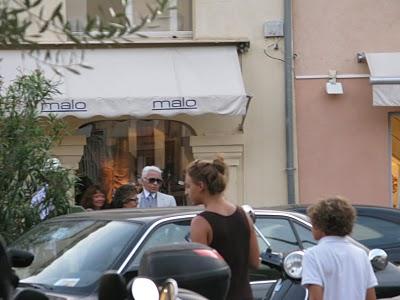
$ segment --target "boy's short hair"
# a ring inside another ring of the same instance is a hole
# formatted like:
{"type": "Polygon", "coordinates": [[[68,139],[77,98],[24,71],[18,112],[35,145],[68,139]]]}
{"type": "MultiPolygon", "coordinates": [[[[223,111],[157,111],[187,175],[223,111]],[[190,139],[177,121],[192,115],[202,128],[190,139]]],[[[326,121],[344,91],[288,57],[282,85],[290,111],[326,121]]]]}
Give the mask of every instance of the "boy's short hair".
{"type": "Polygon", "coordinates": [[[352,232],[353,226],[356,216],[356,212],[352,205],[345,199],[340,197],[334,197],[332,198],[325,199],[311,206],[307,209],[307,213],[311,220],[312,225],[319,229],[327,235],[332,236],[343,236],[348,235],[352,232]]]}

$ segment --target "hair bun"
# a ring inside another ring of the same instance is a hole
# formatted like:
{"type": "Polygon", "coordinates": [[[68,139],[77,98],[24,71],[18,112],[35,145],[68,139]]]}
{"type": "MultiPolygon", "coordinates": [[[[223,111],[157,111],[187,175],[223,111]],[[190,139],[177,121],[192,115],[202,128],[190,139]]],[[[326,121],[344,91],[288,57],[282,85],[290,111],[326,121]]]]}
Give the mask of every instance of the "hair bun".
{"type": "Polygon", "coordinates": [[[215,168],[216,168],[218,172],[224,175],[225,175],[226,171],[226,164],[224,162],[224,158],[222,156],[218,156],[213,160],[213,164],[215,168]]]}

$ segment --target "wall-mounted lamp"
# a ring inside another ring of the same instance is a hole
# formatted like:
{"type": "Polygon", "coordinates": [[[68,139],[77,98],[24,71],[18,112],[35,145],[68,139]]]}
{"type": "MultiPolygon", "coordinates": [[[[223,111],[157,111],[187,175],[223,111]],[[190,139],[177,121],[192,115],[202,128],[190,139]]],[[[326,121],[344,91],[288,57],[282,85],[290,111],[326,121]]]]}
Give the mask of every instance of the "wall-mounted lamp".
{"type": "Polygon", "coordinates": [[[326,84],[326,90],[327,94],[343,94],[343,89],[342,84],[336,81],[337,71],[335,70],[329,70],[329,80],[326,84]]]}

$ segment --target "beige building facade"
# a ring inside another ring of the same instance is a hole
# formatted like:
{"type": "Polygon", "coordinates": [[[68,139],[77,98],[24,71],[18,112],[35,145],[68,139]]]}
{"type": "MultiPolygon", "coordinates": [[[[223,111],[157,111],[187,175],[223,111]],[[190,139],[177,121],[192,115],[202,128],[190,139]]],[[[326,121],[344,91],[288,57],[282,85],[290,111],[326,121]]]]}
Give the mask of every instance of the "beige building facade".
{"type": "MultiPolygon", "coordinates": [[[[156,24],[150,25],[145,33],[150,37],[145,39],[139,38],[123,45],[123,49],[175,49],[230,46],[236,47],[245,91],[251,98],[245,115],[231,116],[210,113],[199,115],[181,114],[170,116],[151,115],[141,118],[126,115],[107,117],[106,113],[84,118],[74,115],[65,117],[72,133],[54,151],[54,155],[62,161],[63,165],[74,170],[78,175],[89,178],[92,183],[102,183],[107,185],[110,193],[120,184],[136,180],[145,164],[155,164],[164,170],[167,192],[174,194],[180,204],[189,204],[183,195],[183,170],[192,159],[211,159],[222,153],[229,167],[230,179],[226,197],[238,204],[246,203],[256,206],[278,205],[287,203],[287,191],[285,146],[284,65],[284,43],[282,35],[265,38],[263,27],[266,21],[277,21],[278,32],[282,27],[284,5],[279,1],[199,0],[174,1],[178,8],[162,14],[156,24]]],[[[90,14],[95,9],[81,1],[68,1],[64,12],[67,18],[74,20],[82,19],[84,12],[90,14]]],[[[135,21],[143,8],[137,4],[147,1],[131,1],[130,17],[135,21]]],[[[119,77],[119,65],[109,68],[109,77],[119,77]]],[[[104,60],[115,55],[117,47],[108,49],[104,60]]],[[[50,34],[43,42],[48,46],[56,42],[50,34]]],[[[154,91],[161,82],[152,82],[154,91]]],[[[86,82],[89,87],[97,82],[86,82]]],[[[130,78],[120,78],[128,83],[130,78]]]]}
{"type": "MultiPolygon", "coordinates": [[[[398,121],[399,104],[390,106],[384,104],[376,105],[374,92],[376,87],[370,83],[371,71],[375,66],[371,62],[363,60],[363,54],[383,53],[386,58],[388,53],[398,52],[400,48],[400,41],[396,38],[400,24],[398,13],[400,9],[400,2],[393,0],[384,1],[362,0],[348,1],[340,0],[335,2],[319,1],[308,1],[294,2],[293,13],[295,68],[295,89],[297,128],[299,192],[299,200],[303,203],[316,202],[319,198],[331,195],[343,195],[355,203],[373,204],[388,206],[398,206],[397,179],[399,174],[398,121]],[[341,84],[343,91],[328,90],[326,86],[329,80],[341,84]]],[[[400,67],[393,60],[389,63],[393,68],[400,75],[400,67]]]]}

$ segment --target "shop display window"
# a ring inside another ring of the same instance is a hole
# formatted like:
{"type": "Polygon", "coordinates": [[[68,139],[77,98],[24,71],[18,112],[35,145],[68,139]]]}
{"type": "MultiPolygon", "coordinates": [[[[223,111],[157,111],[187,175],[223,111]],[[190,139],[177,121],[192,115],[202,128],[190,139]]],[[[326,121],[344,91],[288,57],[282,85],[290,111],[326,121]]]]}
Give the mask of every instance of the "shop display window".
{"type": "Polygon", "coordinates": [[[184,195],[184,170],[188,163],[194,159],[189,142],[189,137],[195,133],[189,126],[179,122],[166,120],[125,120],[123,121],[102,121],[86,124],[79,129],[79,133],[87,136],[83,155],[79,165],[78,175],[86,185],[95,183],[101,185],[106,192],[108,201],[110,201],[116,188],[127,183],[138,183],[143,167],[147,165],[155,165],[163,170],[163,183],[161,191],[173,195],[177,201],[178,205],[187,205],[184,195]]]}
{"type": "Polygon", "coordinates": [[[400,197],[399,188],[400,164],[400,115],[394,113],[391,117],[391,131],[392,151],[391,164],[392,186],[392,203],[393,207],[399,207],[399,195],[400,197]]]}

